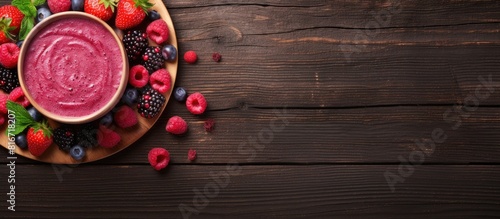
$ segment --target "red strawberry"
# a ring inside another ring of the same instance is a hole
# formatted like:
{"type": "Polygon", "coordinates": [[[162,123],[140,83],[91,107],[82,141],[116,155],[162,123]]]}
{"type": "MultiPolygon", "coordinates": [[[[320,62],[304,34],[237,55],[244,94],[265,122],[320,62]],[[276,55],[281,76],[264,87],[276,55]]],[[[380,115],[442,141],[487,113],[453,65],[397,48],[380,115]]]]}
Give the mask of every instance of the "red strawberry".
{"type": "Polygon", "coordinates": [[[13,35],[11,34],[15,34],[19,33],[21,22],[23,20],[24,16],[21,11],[14,6],[10,5],[7,5],[0,7],[0,44],[2,44],[8,42],[12,42],[13,35]]]}
{"type": "Polygon", "coordinates": [[[113,0],[85,0],[84,5],[84,11],[87,13],[95,16],[98,17],[104,21],[108,21],[113,16],[114,10],[116,6],[116,2],[113,0]]]}
{"type": "Polygon", "coordinates": [[[146,16],[146,13],[152,5],[148,0],[119,0],[117,7],[117,13],[115,21],[115,24],[118,29],[124,30],[129,29],[138,25],[143,21],[146,16]]]}
{"type": "Polygon", "coordinates": [[[69,11],[71,7],[71,1],[69,0],[47,0],[47,3],[49,8],[51,12],[55,14],[56,13],[67,11],[69,11]]]}
{"type": "Polygon", "coordinates": [[[21,23],[24,17],[24,15],[17,7],[10,5],[6,5],[1,7],[0,8],[0,17],[3,18],[11,18],[10,27],[14,27],[13,31],[10,32],[14,34],[20,33],[19,32],[21,24],[21,23]]]}
{"type": "Polygon", "coordinates": [[[30,127],[28,131],[27,136],[28,148],[31,154],[35,156],[41,156],[49,147],[53,143],[53,139],[51,130],[49,129],[47,124],[39,123],[37,123],[34,127],[30,127]]]}

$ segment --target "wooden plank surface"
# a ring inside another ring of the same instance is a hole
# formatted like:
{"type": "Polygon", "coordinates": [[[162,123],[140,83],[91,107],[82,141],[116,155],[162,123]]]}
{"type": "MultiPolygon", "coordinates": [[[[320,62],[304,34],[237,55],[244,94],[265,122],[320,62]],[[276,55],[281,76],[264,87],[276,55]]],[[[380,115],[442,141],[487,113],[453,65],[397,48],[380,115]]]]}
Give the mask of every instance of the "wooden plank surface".
{"type": "MultiPolygon", "coordinates": [[[[18,211],[2,214],[3,218],[19,218],[36,213],[38,218],[78,218],[183,218],[178,205],[197,209],[198,214],[193,214],[188,218],[328,218],[334,215],[338,218],[491,218],[500,215],[500,178],[498,166],[423,166],[415,167],[415,172],[402,183],[397,185],[395,192],[391,192],[384,178],[385,171],[397,171],[397,167],[382,165],[321,165],[299,166],[240,166],[228,179],[220,177],[220,186],[207,192],[210,197],[205,200],[199,200],[199,206],[192,203],[198,191],[204,192],[204,188],[215,185],[215,181],[209,174],[229,173],[226,166],[204,166],[176,165],[169,167],[167,171],[159,173],[147,166],[104,166],[86,165],[75,168],[61,175],[61,183],[50,165],[17,165],[19,186],[17,190],[18,211]]],[[[0,174],[7,174],[5,168],[1,168],[0,174]]]]}
{"type": "MultiPolygon", "coordinates": [[[[184,109],[178,109],[180,104],[174,102],[169,105],[166,112],[150,132],[133,145],[118,154],[98,162],[100,164],[147,164],[147,152],[154,147],[165,147],[170,151],[173,163],[191,163],[187,158],[187,151],[191,148],[198,150],[197,164],[227,163],[229,159],[243,163],[399,163],[399,155],[408,157],[411,152],[420,150],[416,141],[431,140],[434,129],[442,129],[447,138],[441,143],[435,141],[435,151],[424,159],[426,163],[500,163],[500,151],[498,147],[500,128],[500,111],[495,107],[484,107],[472,112],[462,112],[464,117],[458,117],[461,122],[457,130],[452,130],[458,121],[448,122],[443,119],[443,114],[452,109],[452,106],[422,107],[382,107],[351,109],[320,109],[316,110],[304,109],[257,109],[217,111],[207,114],[216,120],[216,129],[208,134],[203,127],[204,119],[189,115],[184,109]],[[180,115],[189,122],[189,134],[181,137],[166,133],[164,129],[167,119],[174,115],[180,115]],[[283,129],[275,132],[270,131],[273,121],[277,128],[283,129]]],[[[24,159],[17,161],[23,163],[32,161],[24,159]]],[[[452,113],[449,118],[462,114],[452,113]]],[[[1,156],[8,153],[1,151],[1,156]]]]}
{"type": "MultiPolygon", "coordinates": [[[[165,0],[175,26],[181,55],[188,50],[196,50],[200,58],[196,66],[180,62],[176,85],[204,93],[209,103],[208,113],[202,117],[189,115],[183,104],[171,101],[157,124],[135,144],[120,153],[101,161],[74,167],[43,164],[18,157],[16,169],[18,212],[2,212],[1,218],[117,218],[183,218],[178,205],[183,204],[193,207],[194,189],[203,190],[204,186],[213,182],[210,173],[221,173],[229,162],[242,164],[242,172],[231,177],[229,184],[203,208],[188,218],[500,218],[499,132],[500,128],[500,1],[488,0],[396,1],[253,0],[179,1],[165,0]],[[167,171],[156,173],[147,162],[147,153],[151,147],[165,147],[171,152],[172,162],[167,171]],[[414,166],[414,172],[400,179],[393,193],[384,176],[387,171],[400,175],[397,170],[421,152],[426,152],[424,165],[414,166]],[[166,120],[172,115],[180,115],[190,123],[189,135],[181,137],[171,136],[164,131],[166,120]],[[269,143],[240,148],[241,144],[248,146],[271,126],[271,122],[283,118],[289,123],[280,131],[275,131],[269,143]],[[448,138],[441,143],[436,143],[435,151],[421,150],[415,140],[432,140],[432,131],[441,128],[448,138]],[[485,82],[491,90],[490,96],[479,100],[477,109],[472,107],[469,97],[480,87],[485,91],[485,82]],[[214,133],[205,133],[201,123],[208,118],[214,118],[217,124],[214,133]],[[367,29],[385,10],[392,10],[389,20],[367,29]],[[187,162],[186,155],[188,148],[197,148],[199,155],[195,162],[187,162]],[[211,60],[212,52],[220,52],[223,57],[219,64],[211,60]],[[285,108],[288,113],[285,117],[275,113],[285,108]],[[450,109],[453,113],[443,116],[450,109]]],[[[8,168],[0,168],[0,175],[7,176],[8,168]]],[[[0,180],[0,188],[8,189],[5,180],[0,180]]],[[[0,157],[8,156],[5,150],[0,150],[0,157]]],[[[4,166],[8,161],[1,157],[0,162],[4,166]]],[[[0,0],[2,6],[8,0],[0,0]]]]}
{"type": "MultiPolygon", "coordinates": [[[[388,8],[380,3],[371,3],[360,1],[332,1],[290,2],[272,1],[244,3],[240,1],[231,1],[224,3],[168,2],[178,27],[181,40],[185,49],[208,48],[200,51],[201,63],[208,65],[205,69],[197,66],[184,66],[180,69],[189,73],[180,76],[180,84],[192,89],[205,91],[212,100],[211,107],[215,109],[225,109],[241,105],[264,106],[338,107],[404,104],[445,104],[462,103],[468,92],[473,92],[478,82],[478,76],[497,75],[500,68],[499,31],[500,4],[494,1],[424,2],[401,1],[401,13],[390,15],[390,23],[383,26],[379,33],[367,35],[365,25],[377,19],[368,12],[379,12],[388,8]],[[220,51],[225,62],[219,64],[213,63],[208,59],[212,51],[220,51]],[[349,61],[345,56],[352,51],[349,61]],[[202,74],[204,80],[197,79],[202,74]]],[[[495,95],[482,103],[496,105],[500,96],[495,95]]],[[[493,77],[497,87],[500,79],[493,77]]]]}

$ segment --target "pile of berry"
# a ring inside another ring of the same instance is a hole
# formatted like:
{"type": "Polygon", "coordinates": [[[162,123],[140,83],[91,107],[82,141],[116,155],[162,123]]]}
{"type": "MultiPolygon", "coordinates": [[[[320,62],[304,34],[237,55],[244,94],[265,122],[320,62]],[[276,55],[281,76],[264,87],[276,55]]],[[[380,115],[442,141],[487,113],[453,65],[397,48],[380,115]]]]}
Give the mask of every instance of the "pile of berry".
{"type": "Polygon", "coordinates": [[[98,146],[109,148],[114,147],[120,143],[121,139],[120,135],[115,131],[115,127],[126,129],[135,126],[138,122],[137,114],[148,119],[158,116],[165,104],[166,99],[164,95],[171,91],[172,85],[170,73],[165,69],[165,63],[173,61],[177,58],[177,50],[174,46],[169,44],[169,28],[167,24],[155,10],[151,10],[152,4],[147,0],[46,0],[18,0],[9,5],[0,7],[0,88],[6,93],[0,93],[0,125],[4,123],[7,112],[7,108],[16,112],[16,121],[23,121],[23,125],[16,125],[15,142],[20,148],[29,150],[34,156],[41,156],[54,142],[60,150],[68,152],[76,160],[82,160],[85,156],[87,149],[98,146]],[[119,104],[110,112],[101,119],[82,125],[71,125],[63,124],[57,128],[49,127],[46,120],[29,102],[25,97],[18,80],[16,68],[20,49],[27,34],[31,28],[53,14],[70,10],[75,11],[82,11],[95,16],[124,32],[122,41],[127,53],[130,69],[129,84],[119,104]]]}

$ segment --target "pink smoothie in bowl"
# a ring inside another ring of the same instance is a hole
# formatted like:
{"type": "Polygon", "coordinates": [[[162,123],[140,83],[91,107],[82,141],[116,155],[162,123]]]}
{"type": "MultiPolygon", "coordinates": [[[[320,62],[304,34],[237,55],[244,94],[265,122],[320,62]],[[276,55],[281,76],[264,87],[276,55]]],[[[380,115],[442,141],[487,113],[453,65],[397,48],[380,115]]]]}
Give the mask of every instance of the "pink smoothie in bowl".
{"type": "Polygon", "coordinates": [[[77,12],[69,12],[67,16],[63,14],[47,23],[40,23],[27,38],[28,42],[23,46],[21,53],[19,75],[25,93],[34,106],[47,116],[60,122],[77,123],[87,122],[90,117],[96,119],[109,111],[117,102],[125,87],[128,72],[127,71],[128,66],[121,43],[109,26],[85,14],[77,12]]]}

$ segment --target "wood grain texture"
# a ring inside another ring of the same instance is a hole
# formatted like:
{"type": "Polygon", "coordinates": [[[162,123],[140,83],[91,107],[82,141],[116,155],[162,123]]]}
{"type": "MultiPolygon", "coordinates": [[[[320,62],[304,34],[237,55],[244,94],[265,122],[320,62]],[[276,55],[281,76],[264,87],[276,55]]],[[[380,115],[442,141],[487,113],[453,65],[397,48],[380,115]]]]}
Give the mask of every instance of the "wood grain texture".
{"type": "MultiPolygon", "coordinates": [[[[181,53],[190,49],[199,49],[200,62],[205,68],[197,66],[181,66],[180,71],[190,73],[181,75],[179,84],[194,90],[203,91],[211,101],[212,109],[226,109],[244,104],[254,106],[342,107],[351,106],[370,106],[400,104],[445,104],[462,103],[467,94],[475,89],[478,82],[478,76],[497,75],[500,68],[499,3],[494,1],[461,1],[419,2],[401,1],[402,12],[391,16],[391,22],[367,38],[365,26],[368,22],[377,20],[369,12],[379,12],[390,7],[381,3],[358,1],[255,1],[251,2],[235,1],[226,1],[219,3],[192,1],[167,1],[181,39],[181,53]],[[219,51],[223,56],[223,63],[211,63],[210,56],[213,51],[219,51]],[[348,52],[353,52],[349,60],[345,57],[348,52]],[[347,51],[342,51],[342,45],[347,46],[347,51]],[[203,74],[203,81],[197,78],[203,74]]],[[[494,105],[500,101],[500,95],[495,95],[482,103],[494,105]]],[[[500,79],[493,77],[497,86],[500,79]]]]}
{"type": "MultiPolygon", "coordinates": [[[[225,188],[220,188],[218,194],[209,198],[206,206],[188,218],[402,218],[493,218],[500,214],[500,178],[498,166],[417,166],[413,175],[407,178],[405,182],[397,185],[394,193],[389,189],[383,175],[385,171],[397,171],[397,167],[383,165],[377,166],[369,165],[349,166],[312,165],[310,166],[243,166],[238,174],[232,175],[226,185],[225,177],[220,179],[225,188]]],[[[168,167],[167,171],[158,173],[148,166],[98,166],[85,164],[61,175],[63,181],[59,181],[50,165],[25,165],[17,166],[18,175],[16,203],[18,211],[3,213],[4,218],[21,218],[36,213],[38,218],[78,218],[182,218],[178,207],[181,203],[194,208],[193,200],[196,190],[203,192],[206,185],[215,182],[210,175],[227,171],[225,166],[199,166],[175,165],[168,167]]],[[[7,174],[5,168],[0,168],[0,174],[7,174]]],[[[5,183],[2,179],[2,189],[5,183]]]]}
{"type": "MultiPolygon", "coordinates": [[[[383,107],[351,109],[287,109],[285,115],[283,109],[260,109],[250,108],[245,110],[239,109],[210,112],[204,117],[191,116],[180,103],[172,102],[154,127],[139,141],[120,153],[99,162],[99,164],[148,164],[147,153],[152,147],[163,147],[169,149],[173,163],[191,163],[187,158],[187,151],[191,148],[198,150],[197,164],[209,164],[226,163],[232,160],[243,163],[297,163],[301,164],[314,163],[399,163],[399,156],[407,157],[414,151],[421,151],[415,141],[431,140],[434,129],[442,129],[447,138],[443,143],[436,143],[436,150],[425,159],[425,163],[499,163],[500,151],[498,147],[500,127],[500,113],[496,107],[484,107],[472,112],[462,112],[464,117],[459,117],[461,123],[457,130],[452,130],[458,121],[449,123],[443,119],[443,113],[454,108],[447,106],[423,107],[383,107]],[[164,129],[167,119],[174,115],[179,115],[187,120],[190,129],[187,135],[181,137],[168,134],[164,129]],[[204,130],[203,121],[209,117],[214,118],[216,122],[214,131],[209,133],[204,130]],[[283,130],[270,133],[271,123],[283,130]]],[[[1,150],[0,157],[8,154],[1,150]]],[[[460,114],[452,113],[449,118],[460,114]]],[[[20,159],[19,162],[32,162],[20,159]]]]}
{"type": "MultiPolygon", "coordinates": [[[[186,0],[179,1],[165,0],[177,32],[180,56],[188,50],[194,50],[200,55],[197,65],[187,65],[180,59],[176,85],[185,87],[189,92],[200,91],[206,96],[209,106],[207,114],[201,117],[190,115],[181,103],[171,101],[156,125],[134,145],[106,159],[76,167],[47,165],[18,157],[18,213],[7,212],[0,217],[13,218],[33,217],[50,218],[183,218],[177,207],[182,203],[193,207],[194,189],[202,191],[205,185],[214,182],[210,175],[225,170],[227,162],[239,162],[243,168],[241,173],[231,177],[230,183],[193,218],[496,218],[500,216],[499,134],[500,102],[500,2],[493,0],[353,1],[325,0],[220,0],[208,1],[186,0]],[[400,164],[419,149],[414,140],[432,139],[431,134],[435,128],[442,128],[448,136],[413,174],[397,185],[393,194],[383,176],[386,171],[397,172],[400,164]],[[273,139],[250,160],[251,153],[238,151],[238,146],[255,138],[278,117],[274,111],[287,107],[289,125],[280,132],[273,133],[273,139]],[[466,98],[482,84],[478,77],[486,78],[492,74],[494,92],[487,98],[481,100],[477,110],[463,111],[466,98]],[[171,164],[165,172],[156,173],[147,162],[147,152],[154,147],[165,147],[171,152],[171,164]],[[179,138],[164,131],[167,118],[179,114],[189,122],[189,133],[179,138]],[[366,29],[367,25],[378,19],[370,12],[381,13],[399,3],[402,9],[378,29],[366,29]],[[455,131],[450,127],[455,124],[444,121],[443,114],[450,109],[458,109],[452,116],[458,116],[462,123],[455,131]],[[212,134],[204,132],[202,122],[208,118],[214,118],[217,126],[212,134]],[[194,163],[186,159],[188,148],[198,149],[198,158],[194,163]],[[213,52],[222,53],[222,62],[216,63],[210,59],[213,52]]],[[[7,168],[0,168],[0,175],[6,175],[7,168]]],[[[0,157],[6,157],[6,151],[0,151],[0,157]]]]}

